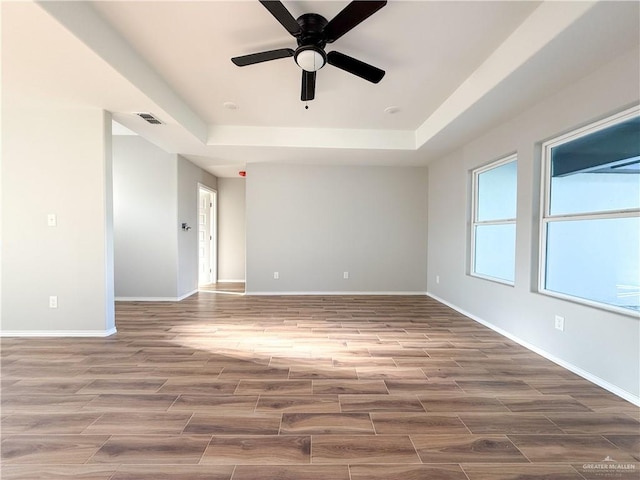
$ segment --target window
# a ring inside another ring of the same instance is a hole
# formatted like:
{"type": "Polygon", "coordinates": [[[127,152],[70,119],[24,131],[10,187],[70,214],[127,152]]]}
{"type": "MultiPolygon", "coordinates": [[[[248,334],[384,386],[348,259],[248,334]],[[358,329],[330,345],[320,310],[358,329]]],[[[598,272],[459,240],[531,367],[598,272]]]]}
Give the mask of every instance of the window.
{"type": "Polygon", "coordinates": [[[516,194],[517,186],[517,160],[513,155],[473,171],[472,198],[471,267],[471,275],[489,279],[513,285],[515,273],[516,194]]]}
{"type": "Polygon", "coordinates": [[[541,242],[540,291],[619,311],[640,311],[640,109],[635,107],[605,120],[568,134],[544,144],[543,195],[541,242]]]}

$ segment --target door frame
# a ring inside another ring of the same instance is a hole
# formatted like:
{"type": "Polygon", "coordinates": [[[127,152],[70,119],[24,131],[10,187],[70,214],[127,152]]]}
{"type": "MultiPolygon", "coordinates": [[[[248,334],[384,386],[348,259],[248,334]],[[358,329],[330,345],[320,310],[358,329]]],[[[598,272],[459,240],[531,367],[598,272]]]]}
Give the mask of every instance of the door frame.
{"type": "MultiPolygon", "coordinates": [[[[217,194],[217,190],[198,182],[197,189],[197,212],[199,216],[200,204],[200,197],[201,191],[205,191],[211,195],[212,199],[212,206],[210,210],[210,217],[209,221],[210,229],[210,263],[211,273],[210,277],[211,283],[217,283],[217,277],[218,256],[217,247],[217,221],[218,217],[217,210],[218,203],[217,194]]],[[[198,264],[199,266],[199,248],[197,248],[196,253],[198,264]]],[[[200,287],[200,281],[199,268],[198,273],[197,283],[200,287]]]]}

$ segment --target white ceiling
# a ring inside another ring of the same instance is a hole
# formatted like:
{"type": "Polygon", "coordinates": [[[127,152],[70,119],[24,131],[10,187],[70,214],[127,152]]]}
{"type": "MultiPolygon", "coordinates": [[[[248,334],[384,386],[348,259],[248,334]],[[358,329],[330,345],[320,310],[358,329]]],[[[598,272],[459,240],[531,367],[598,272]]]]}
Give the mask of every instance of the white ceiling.
{"type": "MultiPolygon", "coordinates": [[[[231,63],[230,57],[279,48],[295,48],[295,41],[258,1],[154,1],[46,2],[39,4],[2,2],[2,39],[3,101],[72,103],[110,110],[119,123],[171,152],[180,153],[215,174],[229,177],[253,162],[265,162],[400,165],[420,165],[479,134],[511,114],[584,75],[621,53],[639,45],[638,2],[394,1],[328,47],[384,69],[387,75],[377,86],[329,65],[318,72],[315,98],[306,111],[300,99],[300,71],[291,57],[240,68],[231,63]],[[152,127],[131,113],[148,110],[165,123],[152,127]],[[390,115],[383,112],[389,105],[398,107],[400,112],[390,115]],[[224,102],[236,103],[235,111],[224,108],[224,102]]],[[[311,11],[330,19],[349,2],[285,1],[285,5],[294,17],[311,11]]]]}

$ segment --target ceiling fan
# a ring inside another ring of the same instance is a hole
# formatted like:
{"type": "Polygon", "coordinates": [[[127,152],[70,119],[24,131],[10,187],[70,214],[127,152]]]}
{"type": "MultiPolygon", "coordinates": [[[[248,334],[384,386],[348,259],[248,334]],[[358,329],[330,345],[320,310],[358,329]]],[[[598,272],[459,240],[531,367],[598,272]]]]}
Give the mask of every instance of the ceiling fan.
{"type": "Polygon", "coordinates": [[[302,82],[301,101],[309,101],[314,99],[315,91],[316,72],[328,63],[329,64],[373,83],[378,83],[385,76],[385,71],[336,51],[326,53],[324,49],[327,43],[332,43],[386,5],[387,1],[352,1],[330,21],[315,13],[306,13],[295,19],[280,0],[258,0],[297,41],[298,49],[284,48],[256,53],[232,58],[232,62],[239,67],[293,56],[296,63],[302,70],[302,82]]]}

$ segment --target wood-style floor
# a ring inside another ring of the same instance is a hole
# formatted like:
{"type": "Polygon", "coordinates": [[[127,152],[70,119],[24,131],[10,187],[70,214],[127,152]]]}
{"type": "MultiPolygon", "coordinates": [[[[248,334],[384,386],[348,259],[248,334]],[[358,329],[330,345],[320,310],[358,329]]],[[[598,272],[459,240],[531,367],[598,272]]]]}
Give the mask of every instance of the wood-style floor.
{"type": "Polygon", "coordinates": [[[2,479],[50,480],[64,478],[99,480],[394,480],[637,479],[640,473],[639,409],[427,297],[254,297],[206,293],[175,303],[122,303],[117,305],[117,335],[107,338],[2,339],[2,479]]]}
{"type": "Polygon", "coordinates": [[[206,285],[199,286],[199,292],[223,293],[230,294],[245,294],[245,282],[219,282],[206,285]]]}

